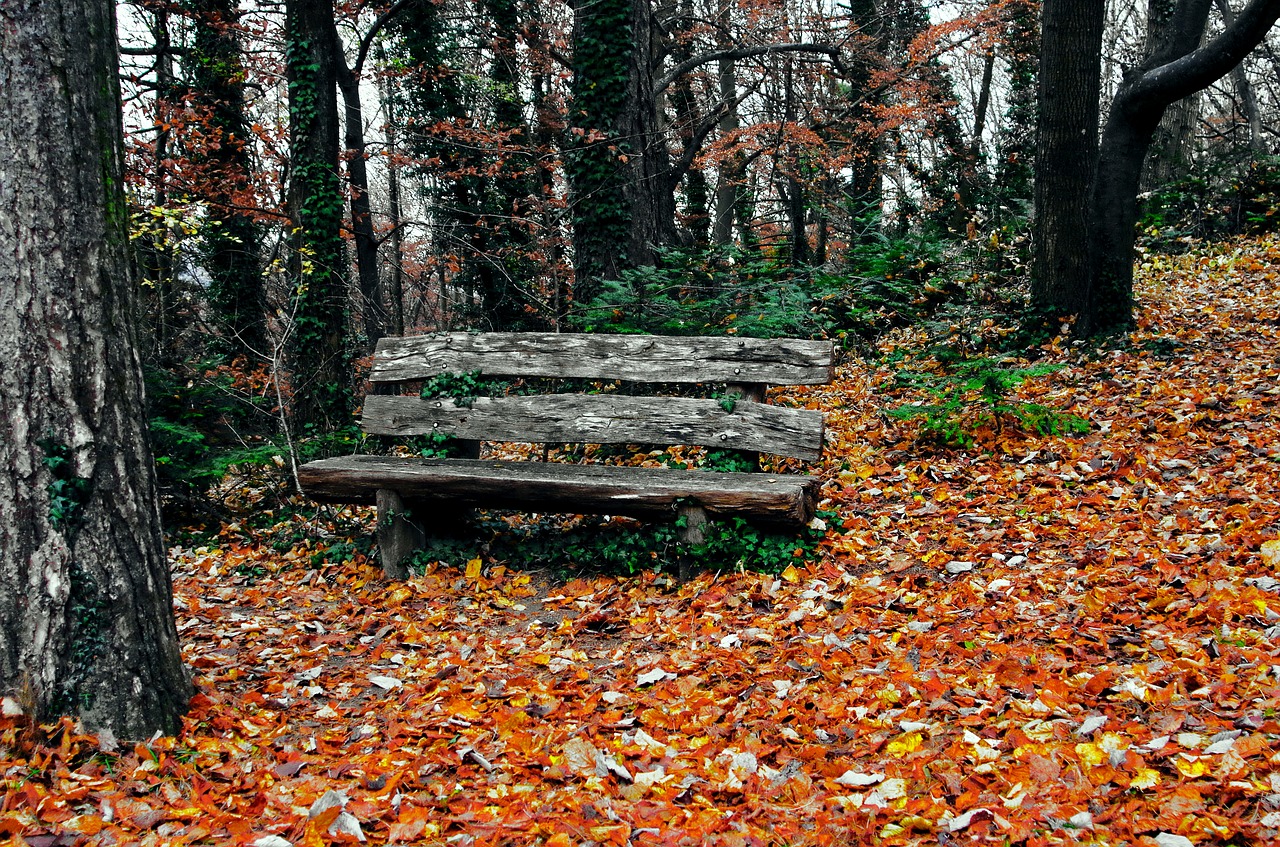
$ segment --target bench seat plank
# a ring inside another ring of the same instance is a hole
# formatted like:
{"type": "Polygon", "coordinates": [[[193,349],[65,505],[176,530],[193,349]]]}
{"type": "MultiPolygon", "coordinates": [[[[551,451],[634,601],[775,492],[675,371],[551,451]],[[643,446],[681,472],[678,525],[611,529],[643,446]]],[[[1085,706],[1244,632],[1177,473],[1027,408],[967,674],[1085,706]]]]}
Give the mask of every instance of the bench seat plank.
{"type": "Polygon", "coordinates": [[[361,427],[368,433],[390,436],[410,436],[441,432],[461,439],[557,443],[691,445],[762,452],[814,461],[821,457],[824,427],[821,412],[737,401],[729,412],[715,399],[632,397],[628,396],[559,394],[475,399],[470,407],[463,407],[446,398],[426,399],[404,396],[372,395],[366,396],[361,427]]]}
{"type": "Polygon", "coordinates": [[[729,473],[610,466],[480,460],[436,459],[358,455],[309,462],[298,470],[305,494],[319,501],[374,504],[379,489],[393,489],[406,501],[416,500],[543,512],[581,514],[613,514],[640,517],[673,516],[679,500],[692,500],[710,512],[724,516],[739,516],[773,524],[802,525],[812,519],[819,480],[813,477],[793,475],[729,473]]]}
{"type": "Polygon", "coordinates": [[[733,383],[749,382],[784,385],[828,384],[833,379],[834,349],[832,342],[795,339],[711,338],[541,333],[442,333],[408,337],[387,337],[380,340],[370,378],[375,383],[408,381],[429,378],[445,372],[462,373],[479,371],[484,375],[575,378],[598,380],[620,379],[640,382],[733,383]]]}

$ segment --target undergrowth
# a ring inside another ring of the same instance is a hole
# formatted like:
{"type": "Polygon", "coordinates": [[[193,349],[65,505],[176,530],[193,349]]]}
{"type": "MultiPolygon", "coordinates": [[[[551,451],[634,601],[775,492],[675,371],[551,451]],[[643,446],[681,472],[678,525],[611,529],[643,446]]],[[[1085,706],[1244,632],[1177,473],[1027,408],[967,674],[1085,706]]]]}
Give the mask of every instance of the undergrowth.
{"type": "Polygon", "coordinates": [[[679,539],[682,518],[670,523],[642,522],[623,518],[585,517],[567,526],[564,518],[544,517],[531,520],[525,513],[477,512],[466,534],[454,537],[428,537],[426,548],[415,554],[408,565],[416,571],[436,562],[460,567],[476,557],[518,568],[546,568],[565,571],[587,570],[614,574],[633,574],[643,571],[675,572],[683,569],[704,570],[751,570],[775,574],[790,565],[799,566],[815,558],[819,541],[826,535],[827,514],[797,532],[769,531],[737,518],[709,521],[704,528],[705,544],[689,546],[679,539]]]}
{"type": "Polygon", "coordinates": [[[982,356],[948,361],[934,361],[940,366],[931,372],[900,371],[894,376],[898,387],[919,390],[930,396],[931,401],[916,401],[888,409],[887,414],[893,419],[918,421],[921,440],[943,446],[969,448],[974,446],[981,431],[990,430],[999,436],[1007,427],[1042,436],[1083,434],[1089,430],[1088,421],[1074,414],[1062,412],[1038,403],[1018,399],[1011,395],[1023,382],[1048,375],[1062,369],[1062,365],[1037,365],[1022,367],[1000,358],[982,356]]]}

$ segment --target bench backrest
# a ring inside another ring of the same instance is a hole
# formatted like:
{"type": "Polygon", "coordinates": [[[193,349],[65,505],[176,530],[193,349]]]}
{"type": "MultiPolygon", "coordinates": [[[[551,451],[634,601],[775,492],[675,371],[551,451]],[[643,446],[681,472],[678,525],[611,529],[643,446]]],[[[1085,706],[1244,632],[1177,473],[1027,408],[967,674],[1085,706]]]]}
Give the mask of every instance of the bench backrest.
{"type": "Polygon", "coordinates": [[[444,373],[480,372],[484,376],[565,378],[662,383],[723,383],[744,396],[734,402],[677,397],[636,397],[611,394],[562,394],[481,398],[466,406],[448,399],[372,394],[365,401],[362,425],[368,433],[405,436],[438,432],[469,440],[569,443],[691,445],[756,451],[806,459],[820,458],[823,438],[822,413],[762,404],[764,385],[823,385],[833,379],[834,346],[826,341],[708,337],[618,336],[544,333],[444,333],[412,337],[384,338],[379,342],[370,378],[376,384],[393,384],[428,379],[444,373]]]}
{"type": "Polygon", "coordinates": [[[831,342],[810,340],[538,333],[444,333],[410,337],[386,337],[379,342],[370,378],[375,383],[424,379],[446,372],[462,373],[478,371],[485,375],[572,378],[672,383],[760,383],[778,385],[827,384],[833,379],[834,349],[831,342]]]}

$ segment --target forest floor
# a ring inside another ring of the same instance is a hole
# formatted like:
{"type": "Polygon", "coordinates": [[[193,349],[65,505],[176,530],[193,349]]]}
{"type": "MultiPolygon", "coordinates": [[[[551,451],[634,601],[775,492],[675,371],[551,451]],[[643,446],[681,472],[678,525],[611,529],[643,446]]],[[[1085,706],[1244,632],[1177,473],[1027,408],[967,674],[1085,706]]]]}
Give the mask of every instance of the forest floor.
{"type": "Polygon", "coordinates": [[[71,843],[316,845],[365,839],[374,844],[945,844],[973,841],[1038,844],[1248,845],[1280,840],[1280,349],[1280,240],[1273,237],[1151,259],[1140,275],[1141,327],[1122,348],[1090,356],[1064,339],[1046,347],[1044,359],[1067,367],[1023,384],[1019,396],[1088,418],[1090,432],[1068,438],[985,431],[968,451],[919,445],[913,425],[887,419],[882,408],[902,401],[892,365],[847,364],[834,385],[792,395],[826,414],[832,436],[822,473],[832,529],[816,562],[772,575],[725,570],[680,584],[658,574],[567,579],[487,563],[435,568],[402,584],[388,584],[365,556],[327,562],[338,528],[319,522],[292,526],[304,540],[285,552],[230,526],[216,545],[173,549],[178,628],[199,690],[181,736],[118,748],[63,725],[33,747],[21,718],[10,718],[1,830],[38,847],[71,843]]]}

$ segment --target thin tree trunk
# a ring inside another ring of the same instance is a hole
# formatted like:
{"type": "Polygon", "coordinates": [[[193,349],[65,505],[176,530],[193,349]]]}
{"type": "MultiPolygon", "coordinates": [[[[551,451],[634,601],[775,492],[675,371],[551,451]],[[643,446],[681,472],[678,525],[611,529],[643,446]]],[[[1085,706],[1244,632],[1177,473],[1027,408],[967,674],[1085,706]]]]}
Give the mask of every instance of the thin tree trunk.
{"type": "MultiPolygon", "coordinates": [[[[159,6],[154,13],[153,29],[156,87],[154,122],[158,128],[152,156],[152,206],[162,209],[168,205],[168,175],[166,163],[172,154],[170,148],[172,134],[169,128],[174,106],[175,83],[168,9],[159,6]]],[[[175,321],[172,313],[177,297],[174,287],[174,267],[168,219],[153,219],[150,242],[140,253],[139,258],[154,301],[151,343],[154,355],[161,361],[168,363],[171,327],[175,321]]]]}
{"type": "Polygon", "coordinates": [[[344,123],[345,158],[349,188],[349,209],[354,242],[358,285],[362,301],[361,308],[366,347],[370,352],[384,335],[387,321],[386,310],[381,300],[378,267],[378,244],[374,229],[370,200],[363,113],[360,91],[359,69],[349,69],[342,57],[341,43],[335,26],[332,31],[333,55],[338,65],[335,69],[338,86],[342,93],[345,108],[344,123]]]}
{"type": "Polygon", "coordinates": [[[115,49],[114,4],[105,0],[31,0],[5,4],[5,33],[0,50],[0,80],[7,98],[0,120],[0,157],[6,173],[0,184],[0,242],[11,247],[0,254],[0,389],[0,687],[16,694],[41,722],[60,714],[79,715],[88,727],[132,739],[177,732],[192,689],[180,659],[154,469],[146,435],[133,283],[128,270],[128,218],[123,189],[122,135],[115,49]]]}
{"type": "MultiPolygon", "coordinates": [[[[807,230],[808,202],[806,187],[799,178],[800,152],[795,145],[787,144],[784,198],[788,213],[790,260],[792,266],[798,268],[808,265],[811,259],[807,230]]],[[[795,119],[794,92],[794,77],[792,57],[788,55],[783,57],[783,81],[784,91],[783,126],[791,125],[795,119]]]]}
{"type": "MultiPolygon", "coordinates": [[[[1266,145],[1263,136],[1263,124],[1253,86],[1249,80],[1243,61],[1232,69],[1231,76],[1238,100],[1241,113],[1247,124],[1249,131],[1249,149],[1255,157],[1266,154],[1266,145]]],[[[1234,23],[1235,15],[1228,0],[1215,0],[1215,4],[1219,11],[1225,26],[1230,26],[1234,23]]]]}
{"type": "Polygon", "coordinates": [[[970,159],[975,164],[980,161],[982,149],[982,141],[989,109],[995,62],[995,49],[989,49],[984,57],[983,72],[974,117],[974,130],[970,150],[970,159]]]}
{"type": "Polygon", "coordinates": [[[211,321],[221,331],[215,347],[230,356],[245,355],[254,361],[269,358],[272,350],[266,333],[266,291],[260,267],[260,233],[251,212],[244,209],[243,197],[250,187],[252,164],[250,154],[248,121],[245,116],[244,70],[240,40],[236,27],[239,13],[236,0],[202,0],[192,4],[192,43],[187,55],[186,70],[191,83],[191,103],[208,115],[214,142],[187,153],[202,169],[202,177],[194,187],[200,198],[214,210],[217,221],[206,221],[203,233],[205,267],[210,277],[207,293],[211,321]]]}
{"type": "MultiPolygon", "coordinates": [[[[739,196],[743,189],[742,183],[745,175],[745,163],[742,154],[735,152],[726,160],[721,162],[714,197],[714,216],[711,242],[724,247],[732,245],[735,214],[739,206],[739,196]]],[[[730,137],[740,129],[736,69],[736,61],[730,57],[718,60],[718,84],[720,101],[725,106],[717,128],[721,138],[730,137]]],[[[730,33],[732,4],[725,0],[720,0],[717,34],[717,48],[727,50],[732,44],[730,33]]]]}
{"type": "MultiPolygon", "coordinates": [[[[391,257],[386,297],[388,304],[389,333],[396,336],[403,335],[405,330],[403,302],[403,281],[404,277],[402,220],[397,115],[389,81],[384,77],[379,80],[379,89],[387,121],[385,134],[388,153],[388,195],[391,257]]],[[[379,47],[379,62],[385,66],[385,56],[379,47]]]]}

